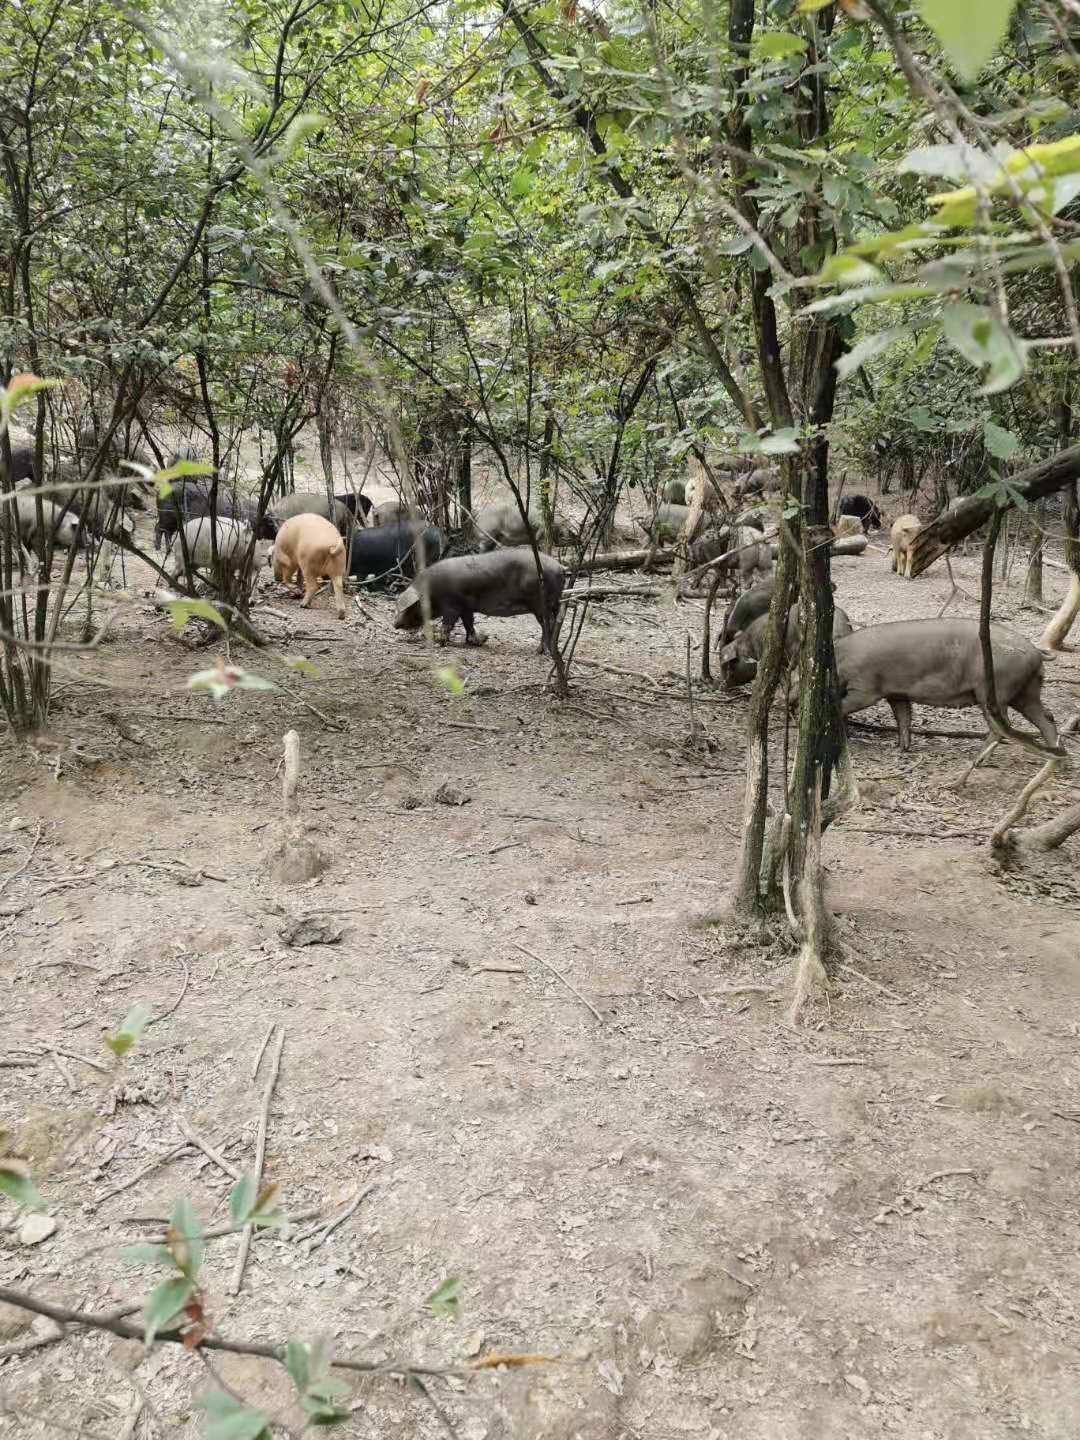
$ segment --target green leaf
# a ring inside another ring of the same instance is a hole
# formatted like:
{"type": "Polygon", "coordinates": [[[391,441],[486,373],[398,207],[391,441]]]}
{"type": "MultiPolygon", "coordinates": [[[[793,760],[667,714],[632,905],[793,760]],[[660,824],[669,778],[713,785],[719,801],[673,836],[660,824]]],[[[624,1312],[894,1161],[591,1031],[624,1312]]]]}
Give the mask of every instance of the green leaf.
{"type": "Polygon", "coordinates": [[[764,454],[778,454],[797,453],[799,449],[798,437],[798,431],[793,428],[785,428],[774,432],[761,440],[759,449],[764,454]]]}
{"type": "Polygon", "coordinates": [[[463,695],[466,690],[465,684],[458,673],[455,666],[451,665],[439,668],[436,674],[436,679],[451,695],[458,696],[463,695]]]}
{"type": "Polygon", "coordinates": [[[836,369],[839,380],[846,379],[875,356],[887,350],[910,332],[910,326],[901,326],[874,334],[862,340],[836,362],[836,369]]]}
{"type": "Polygon", "coordinates": [[[780,59],[805,51],[807,47],[807,41],[803,38],[787,32],[764,32],[756,36],[754,40],[755,53],[765,58],[780,59]]]}
{"type": "Polygon", "coordinates": [[[933,433],[941,429],[941,422],[940,417],[935,416],[924,406],[915,406],[907,414],[907,418],[912,427],[922,433],[933,433]]]}
{"type": "Polygon", "coordinates": [[[235,1225],[245,1224],[254,1205],[257,1192],[257,1182],[253,1175],[245,1174],[230,1193],[229,1202],[230,1221],[235,1225]]]}
{"type": "Polygon", "coordinates": [[[0,1192],[12,1199],[16,1204],[29,1209],[44,1209],[44,1202],[31,1181],[29,1169],[21,1160],[7,1157],[0,1159],[0,1192]]]}
{"type": "Polygon", "coordinates": [[[126,1016],[120,1029],[115,1036],[106,1036],[106,1044],[118,1058],[123,1058],[137,1041],[153,1012],[153,1007],[143,1002],[134,1005],[126,1016]]]}
{"type": "Polygon", "coordinates": [[[320,672],[317,666],[305,657],[299,656],[294,657],[282,656],[281,661],[287,668],[301,674],[318,677],[320,672]]]}
{"type": "Polygon", "coordinates": [[[843,286],[874,286],[886,278],[880,270],[860,257],[849,253],[844,253],[831,256],[816,276],[811,278],[811,283],[818,285],[835,284],[843,286]]]}
{"type": "Polygon", "coordinates": [[[453,1319],[457,1318],[459,1300],[462,1286],[460,1280],[450,1276],[442,1282],[427,1298],[427,1304],[435,1315],[446,1318],[453,1319]]]}
{"type": "Polygon", "coordinates": [[[196,1289],[188,1278],[182,1276],[168,1279],[157,1286],[148,1298],[144,1308],[145,1344],[149,1348],[158,1330],[169,1324],[184,1308],[196,1289]]]}
{"type": "Polygon", "coordinates": [[[227,629],[226,622],[215,606],[203,599],[192,598],[166,602],[165,607],[169,613],[175,628],[180,631],[191,619],[202,619],[214,624],[223,630],[227,629]]]}
{"type": "Polygon", "coordinates": [[[144,1264],[148,1263],[163,1264],[172,1269],[174,1265],[174,1258],[172,1252],[165,1244],[137,1243],[122,1248],[120,1252],[121,1259],[127,1263],[144,1264]]]}
{"type": "Polygon", "coordinates": [[[1008,388],[1022,376],[1026,367],[1026,354],[1024,345],[989,307],[955,303],[946,308],[943,319],[946,339],[972,365],[986,369],[980,393],[987,395],[997,393],[1008,388]]]}
{"type": "Polygon", "coordinates": [[[988,419],[984,424],[984,443],[990,454],[999,459],[1007,460],[1019,449],[1019,440],[1013,433],[1004,429],[988,419]]]}
{"type": "Polygon", "coordinates": [[[270,1418],[267,1413],[244,1404],[232,1396],[220,1391],[212,1391],[205,1396],[197,1403],[207,1412],[206,1440],[258,1440],[269,1439],[270,1418]]]}
{"type": "Polygon", "coordinates": [[[899,174],[912,173],[936,176],[955,181],[978,181],[982,183],[991,183],[1001,177],[1002,165],[971,145],[940,144],[917,148],[905,155],[896,168],[899,174]]]}
{"type": "Polygon", "coordinates": [[[943,328],[942,321],[938,318],[924,329],[917,344],[900,368],[898,379],[904,377],[926,363],[943,328]]]}
{"type": "Polygon", "coordinates": [[[523,198],[529,195],[535,187],[537,178],[535,170],[527,167],[522,167],[515,171],[511,178],[509,187],[510,195],[514,198],[523,198]]]}
{"type": "Polygon", "coordinates": [[[186,1197],[181,1197],[176,1204],[170,1223],[168,1242],[177,1267],[192,1281],[196,1280],[205,1249],[202,1224],[186,1197]]]}
{"type": "Polygon", "coordinates": [[[924,20],[934,31],[959,76],[966,81],[973,81],[991,58],[1006,35],[1015,0],[920,0],[919,7],[924,20]]]}
{"type": "Polygon", "coordinates": [[[310,1372],[307,1346],[300,1342],[289,1340],[286,1347],[286,1368],[296,1387],[302,1393],[306,1392],[310,1381],[310,1372]]]}
{"type": "Polygon", "coordinates": [[[278,1186],[274,1184],[268,1184],[260,1191],[256,1192],[256,1181],[252,1175],[246,1174],[236,1185],[230,1195],[229,1203],[230,1219],[234,1225],[252,1224],[263,1226],[275,1226],[282,1223],[282,1219],[274,1207],[278,1186]]]}

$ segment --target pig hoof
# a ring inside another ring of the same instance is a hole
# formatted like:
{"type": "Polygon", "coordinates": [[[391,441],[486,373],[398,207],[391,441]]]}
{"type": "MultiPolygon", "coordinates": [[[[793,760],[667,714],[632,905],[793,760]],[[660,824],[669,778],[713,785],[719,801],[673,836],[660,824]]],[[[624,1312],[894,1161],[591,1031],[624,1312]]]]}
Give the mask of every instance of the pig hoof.
{"type": "Polygon", "coordinates": [[[466,637],[466,644],[478,647],[485,645],[488,641],[489,636],[473,632],[475,634],[466,637]]]}

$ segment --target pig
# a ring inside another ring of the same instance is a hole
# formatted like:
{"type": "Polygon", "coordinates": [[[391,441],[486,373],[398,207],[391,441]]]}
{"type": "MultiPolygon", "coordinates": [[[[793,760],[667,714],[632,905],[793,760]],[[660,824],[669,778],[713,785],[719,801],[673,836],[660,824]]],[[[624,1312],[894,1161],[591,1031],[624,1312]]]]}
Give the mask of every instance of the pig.
{"type": "Polygon", "coordinates": [[[401,499],[396,499],[389,501],[381,502],[375,506],[372,512],[371,525],[377,527],[401,523],[409,519],[408,503],[401,499]]]}
{"type": "Polygon", "coordinates": [[[731,530],[727,527],[709,529],[690,545],[688,553],[689,563],[694,567],[702,566],[724,554],[731,547],[731,530]]]}
{"type": "MultiPolygon", "coordinates": [[[[842,699],[842,714],[846,717],[885,699],[894,713],[901,752],[910,750],[912,701],[951,709],[978,705],[987,714],[983,666],[978,622],[972,619],[944,618],[892,622],[871,626],[840,639],[835,648],[842,699]]],[[[1047,745],[1057,749],[1058,737],[1054,720],[1041,703],[1043,655],[1028,639],[1002,625],[991,625],[991,643],[997,699],[1001,708],[1011,707],[1035,725],[1047,745]]]]}
{"type": "MultiPolygon", "coordinates": [[[[754,670],[747,678],[752,679],[763,651],[765,634],[769,618],[765,612],[757,617],[748,627],[737,634],[733,641],[725,646],[720,655],[721,665],[729,664],[734,660],[745,662],[754,661],[754,670]]],[[[784,641],[785,661],[789,667],[797,663],[802,637],[801,613],[797,607],[792,607],[787,616],[784,641]]],[[[836,606],[833,617],[833,641],[853,633],[853,628],[847,613],[836,606]]],[[[748,668],[744,665],[740,670],[745,674],[748,668]]]]}
{"type": "Polygon", "coordinates": [[[182,462],[197,462],[200,458],[198,449],[192,441],[180,443],[172,453],[167,468],[171,468],[182,462]]]}
{"type": "Polygon", "coordinates": [[[70,510],[75,517],[81,514],[85,517],[85,527],[94,534],[115,541],[132,540],[135,528],[133,518],[124,511],[128,501],[127,487],[89,487],[75,494],[70,501],[70,510]]]}
{"type": "Polygon", "coordinates": [[[763,533],[768,525],[775,525],[775,517],[765,508],[759,507],[743,511],[735,516],[734,525],[753,528],[763,533]]]}
{"type": "Polygon", "coordinates": [[[839,515],[836,522],[832,528],[834,538],[853,536],[863,536],[865,532],[862,520],[857,516],[845,513],[839,515]]]}
{"type": "Polygon", "coordinates": [[[862,493],[842,497],[839,506],[838,515],[843,516],[853,516],[859,519],[864,531],[878,530],[882,527],[883,519],[879,507],[867,496],[862,493]]]}
{"type": "Polygon", "coordinates": [[[543,578],[541,585],[532,549],[524,546],[442,560],[428,568],[399,598],[395,629],[416,630],[423,624],[422,590],[429,598],[431,615],[442,620],[444,644],[459,619],[463,622],[467,645],[483,645],[486,637],[477,636],[474,625],[475,613],[503,616],[531,613],[537,618],[542,631],[541,650],[551,651],[565,578],[563,567],[552,556],[540,555],[543,578]]]}
{"type": "Polygon", "coordinates": [[[27,443],[16,443],[13,438],[11,445],[11,458],[9,478],[13,485],[34,479],[34,456],[33,447],[27,443]]]}
{"type": "Polygon", "coordinates": [[[344,506],[349,515],[357,519],[358,523],[362,524],[372,511],[373,503],[369,496],[353,492],[347,492],[335,495],[335,501],[344,506]]]}
{"type": "Polygon", "coordinates": [[[299,514],[310,513],[319,515],[332,521],[343,535],[349,524],[349,512],[345,505],[336,499],[329,501],[325,493],[305,492],[297,492],[278,498],[270,507],[270,514],[279,527],[287,520],[299,514]]]}
{"type": "MultiPolygon", "coordinates": [[[[228,579],[236,579],[243,569],[252,539],[252,532],[246,524],[236,519],[219,518],[216,523],[216,537],[219,574],[213,578],[220,586],[228,579]]],[[[193,570],[210,571],[213,557],[212,540],[214,534],[209,516],[203,515],[186,521],[183,527],[183,535],[193,570]]],[[[179,531],[172,538],[166,550],[163,566],[173,565],[172,574],[174,581],[179,581],[184,574],[184,551],[179,531]]]]}
{"type": "Polygon", "coordinates": [[[666,502],[681,505],[686,504],[686,484],[683,480],[670,479],[661,488],[661,499],[666,502]]]}
{"type": "MultiPolygon", "coordinates": [[[[163,539],[171,544],[182,520],[209,515],[211,487],[208,479],[189,477],[172,481],[170,494],[163,498],[159,495],[157,502],[157,517],[154,533],[155,548],[160,548],[163,539]]],[[[241,509],[240,518],[250,525],[255,517],[255,507],[249,502],[242,502],[239,508],[224,489],[219,489],[216,504],[218,518],[233,518],[241,509]]],[[[266,515],[260,528],[259,538],[272,539],[277,527],[273,519],[266,515]]]]}
{"type": "Polygon", "coordinates": [[[399,523],[354,531],[350,542],[348,574],[357,577],[372,576],[369,584],[383,586],[391,576],[399,574],[411,578],[415,571],[414,550],[422,542],[425,565],[431,565],[440,558],[443,542],[439,529],[413,524],[399,523]]]}
{"type": "Polygon", "coordinates": [[[909,571],[910,556],[909,551],[911,542],[923,527],[916,514],[904,513],[893,522],[890,533],[891,568],[899,574],[910,578],[909,571]]]}
{"type": "MultiPolygon", "coordinates": [[[[666,502],[658,505],[651,527],[651,537],[660,542],[665,540],[676,541],[683,535],[690,513],[690,507],[666,502]]],[[[702,511],[691,540],[695,539],[701,532],[705,523],[705,515],[702,511]]]]}
{"type": "MultiPolygon", "coordinates": [[[[63,507],[43,498],[42,503],[45,526],[51,535],[54,548],[70,549],[74,546],[77,528],[77,518],[65,512],[63,507]]],[[[37,550],[37,525],[36,496],[19,496],[14,503],[20,541],[28,550],[37,550]]],[[[10,513],[12,504],[0,501],[3,511],[10,513]]]]}
{"type": "MultiPolygon", "coordinates": [[[[481,542],[481,550],[489,551],[497,546],[517,547],[528,543],[528,533],[515,500],[510,500],[483,506],[474,514],[473,523],[481,542]]],[[[556,544],[565,543],[573,533],[573,528],[565,518],[556,514],[554,518],[554,540],[556,544]]],[[[544,523],[539,506],[534,504],[529,510],[529,521],[538,540],[544,539],[544,523]]]]}
{"type": "Polygon", "coordinates": [[[737,481],[735,488],[735,499],[737,504],[756,495],[764,497],[782,494],[783,484],[779,472],[773,468],[756,468],[737,481]]]}
{"type": "Polygon", "coordinates": [[[343,620],[347,614],[343,585],[346,558],[344,542],[336,527],[324,517],[312,514],[301,514],[286,520],[278,531],[270,558],[275,580],[279,582],[292,583],[299,572],[303,585],[302,607],[309,607],[322,579],[330,579],[335,597],[338,620],[343,620]]]}
{"type": "Polygon", "coordinates": [[[732,533],[732,547],[738,551],[735,561],[739,571],[740,589],[745,591],[771,576],[775,548],[769,542],[762,541],[759,532],[749,527],[735,527],[732,533]]]}
{"type": "Polygon", "coordinates": [[[754,586],[739,596],[729,614],[718,643],[730,643],[743,630],[749,627],[755,619],[766,613],[770,606],[775,582],[771,578],[754,586]]]}

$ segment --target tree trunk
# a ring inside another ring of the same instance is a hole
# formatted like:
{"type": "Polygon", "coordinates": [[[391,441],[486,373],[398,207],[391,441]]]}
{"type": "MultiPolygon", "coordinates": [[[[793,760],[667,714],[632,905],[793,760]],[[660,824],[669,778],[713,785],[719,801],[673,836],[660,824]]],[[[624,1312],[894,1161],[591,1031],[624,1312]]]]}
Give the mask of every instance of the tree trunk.
{"type": "Polygon", "coordinates": [[[460,528],[468,524],[472,513],[472,426],[465,417],[459,440],[458,455],[457,484],[458,506],[459,510],[458,521],[460,528]]]}
{"type": "Polygon", "coordinates": [[[334,494],[333,447],[332,426],[324,406],[321,406],[316,419],[320,458],[328,501],[332,501],[334,494]]]}
{"type": "Polygon", "coordinates": [[[1029,559],[1025,580],[1024,603],[1035,606],[1041,606],[1043,602],[1043,538],[1045,523],[1045,501],[1040,501],[1032,518],[1032,535],[1029,551],[1029,559]]]}

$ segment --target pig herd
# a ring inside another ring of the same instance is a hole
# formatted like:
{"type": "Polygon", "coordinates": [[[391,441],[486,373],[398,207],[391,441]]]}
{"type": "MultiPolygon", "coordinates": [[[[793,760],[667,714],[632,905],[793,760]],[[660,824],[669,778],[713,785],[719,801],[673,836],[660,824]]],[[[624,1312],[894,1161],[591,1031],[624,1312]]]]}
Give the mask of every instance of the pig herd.
{"type": "MultiPolygon", "coordinates": [[[[338,619],[346,617],[345,576],[378,585],[398,577],[410,582],[398,598],[395,628],[416,631],[428,617],[441,622],[444,642],[460,620],[467,645],[483,644],[474,617],[533,614],[541,629],[541,650],[553,646],[566,576],[557,558],[540,553],[540,574],[523,517],[514,501],[482,506],[472,516],[477,552],[445,556],[445,538],[437,528],[411,519],[405,503],[395,500],[374,507],[366,496],[298,493],[276,500],[265,513],[202,480],[184,478],[157,505],[154,545],[165,548],[164,570],[176,579],[190,569],[219,571],[219,581],[251,562],[271,564],[276,582],[297,585],[302,606],[309,606],[323,583],[330,582],[338,619]]],[[[669,481],[646,528],[653,545],[681,538],[694,568],[717,562],[738,573],[739,593],[730,607],[717,642],[722,680],[730,687],[752,682],[765,641],[773,592],[774,545],[764,532],[775,532],[775,500],[782,488],[777,471],[762,468],[728,474],[735,511],[711,480],[669,481]]],[[[894,713],[901,750],[910,748],[912,703],[949,707],[978,706],[990,720],[978,622],[962,619],[912,620],[855,628],[843,608],[835,607],[833,637],[844,716],[886,700],[894,713]]],[[[1054,720],[1042,704],[1043,654],[1023,636],[995,624],[991,637],[996,699],[1031,722],[1051,749],[1059,744],[1054,720]]],[[[109,538],[129,540],[134,528],[129,511],[145,505],[145,488],[136,483],[91,494],[73,487],[63,503],[43,502],[43,517],[57,546],[72,546],[78,526],[109,538]]],[[[834,547],[883,527],[879,505],[865,495],[850,495],[837,505],[834,547]]],[[[922,525],[914,514],[904,513],[891,523],[889,553],[894,571],[910,576],[910,544],[922,525]]],[[[790,693],[796,695],[801,622],[797,607],[786,618],[784,653],[790,693]]],[[[36,543],[36,499],[17,497],[14,508],[20,541],[29,549],[36,543]]],[[[33,480],[32,467],[24,447],[13,451],[13,477],[19,485],[33,480]]],[[[566,540],[564,520],[555,517],[555,540],[566,540]]],[[[544,533],[540,514],[529,512],[533,530],[544,533]]],[[[195,458],[191,451],[179,451],[172,461],[195,458]]]]}

